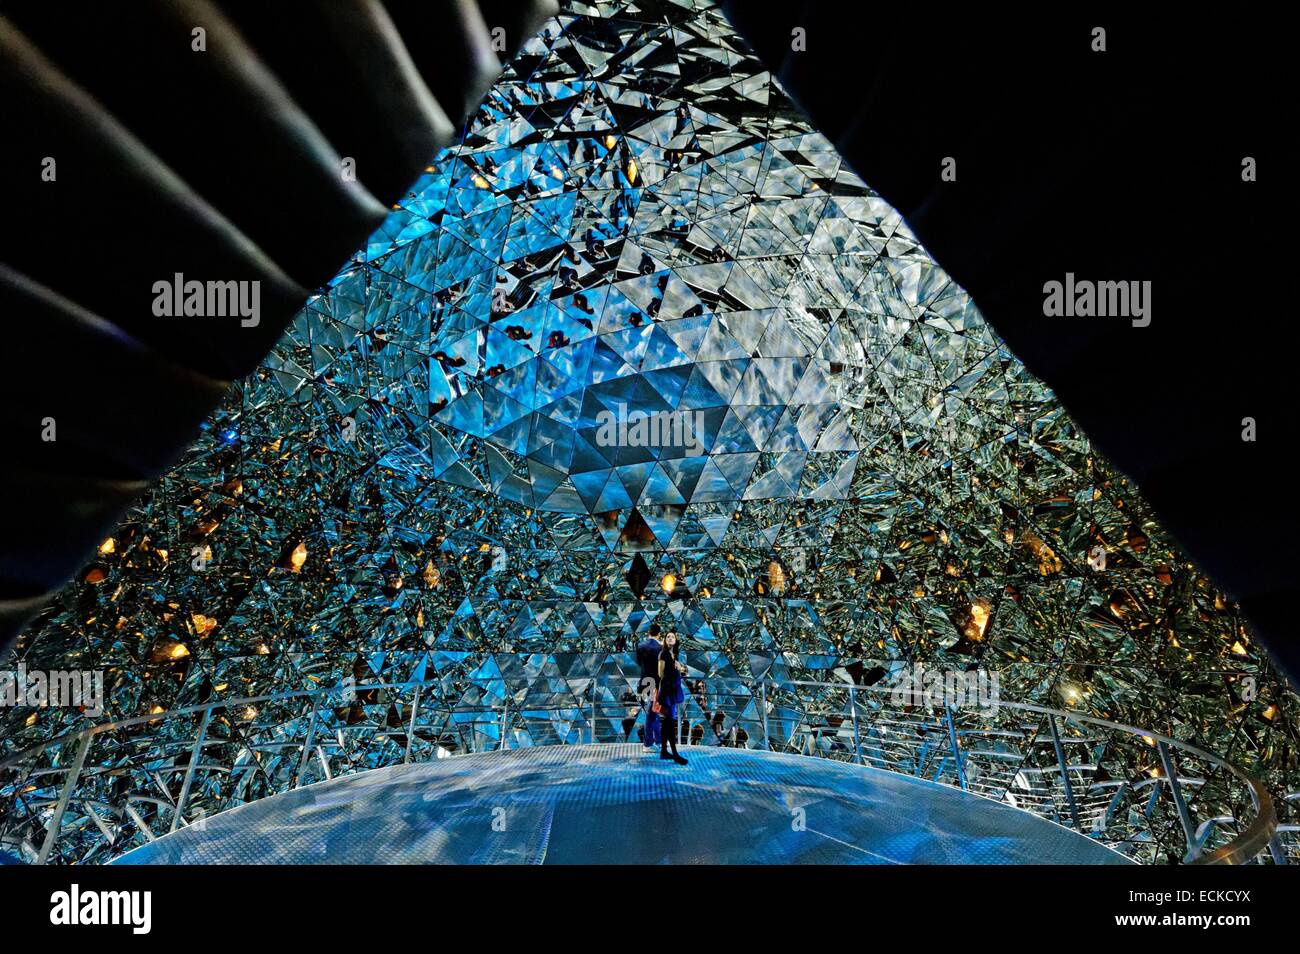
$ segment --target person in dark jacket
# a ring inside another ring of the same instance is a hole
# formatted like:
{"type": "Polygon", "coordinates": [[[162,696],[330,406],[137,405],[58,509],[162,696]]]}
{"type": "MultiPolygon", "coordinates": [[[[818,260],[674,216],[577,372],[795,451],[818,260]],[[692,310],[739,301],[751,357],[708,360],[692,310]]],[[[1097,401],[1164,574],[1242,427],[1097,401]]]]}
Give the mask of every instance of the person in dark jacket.
{"type": "Polygon", "coordinates": [[[678,642],[676,633],[671,631],[665,635],[658,663],[659,685],[657,699],[661,724],[661,759],[671,759],[679,765],[687,765],[687,760],[679,754],[677,746],[677,714],[685,698],[682,682],[687,667],[678,661],[678,642]],[[668,752],[670,744],[672,752],[668,752]]]}
{"type": "Polygon", "coordinates": [[[648,749],[660,740],[660,720],[658,715],[654,713],[652,706],[658,686],[658,658],[663,645],[658,641],[659,629],[658,624],[651,624],[648,637],[637,646],[636,657],[640,672],[639,692],[646,718],[645,727],[642,732],[642,743],[648,749]]]}

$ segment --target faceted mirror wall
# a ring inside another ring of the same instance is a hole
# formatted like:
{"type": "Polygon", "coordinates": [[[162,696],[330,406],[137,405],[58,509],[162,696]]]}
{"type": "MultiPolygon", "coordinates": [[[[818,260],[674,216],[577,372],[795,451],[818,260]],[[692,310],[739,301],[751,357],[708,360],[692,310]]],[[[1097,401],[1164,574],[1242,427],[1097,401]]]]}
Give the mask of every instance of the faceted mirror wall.
{"type": "MultiPolygon", "coordinates": [[[[438,156],[352,263],[310,301],[258,373],[238,385],[193,446],[19,644],[27,666],[106,668],[112,716],[358,679],[396,681],[509,672],[553,685],[598,672],[636,679],[630,648],[654,621],[682,632],[692,673],[873,683],[913,661],[997,670],[1003,698],[1085,711],[1197,741],[1294,789],[1296,705],[1229,603],[1163,533],[1133,487],[1100,460],[1050,392],[1019,363],[888,206],[839,159],[708,2],[571,3],[525,48],[453,148],[438,156]],[[608,431],[648,418],[682,424],[671,440],[610,440],[608,431]]],[[[74,710],[3,713],[12,747],[48,737],[82,720],[74,710]]]]}

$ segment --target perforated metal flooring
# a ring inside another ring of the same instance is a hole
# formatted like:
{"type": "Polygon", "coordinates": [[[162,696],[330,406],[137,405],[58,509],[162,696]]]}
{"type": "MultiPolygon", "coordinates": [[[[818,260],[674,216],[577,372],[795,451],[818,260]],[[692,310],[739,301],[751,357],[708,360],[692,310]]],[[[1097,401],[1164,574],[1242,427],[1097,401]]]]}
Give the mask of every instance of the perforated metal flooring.
{"type": "Polygon", "coordinates": [[[119,859],[127,864],[316,863],[637,863],[879,864],[900,863],[1128,863],[1120,855],[1078,834],[1011,807],[919,780],[825,759],[721,748],[683,748],[691,764],[681,768],[636,745],[561,745],[462,756],[348,776],[249,804],[162,838],[119,859]]]}

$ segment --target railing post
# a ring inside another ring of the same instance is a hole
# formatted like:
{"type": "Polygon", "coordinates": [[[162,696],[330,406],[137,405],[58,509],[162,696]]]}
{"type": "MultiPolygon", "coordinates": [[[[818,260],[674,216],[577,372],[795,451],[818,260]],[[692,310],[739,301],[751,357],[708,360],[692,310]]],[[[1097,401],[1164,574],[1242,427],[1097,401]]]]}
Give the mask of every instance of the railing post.
{"type": "Polygon", "coordinates": [[[1195,836],[1195,827],[1182,793],[1177,774],[1177,767],[1165,741],[1158,741],[1157,746],[1165,776],[1170,784],[1171,792],[1188,847],[1187,857],[1192,860],[1200,855],[1200,847],[1195,836]]]}
{"type": "Polygon", "coordinates": [[[1270,854],[1273,860],[1274,864],[1284,866],[1289,865],[1288,859],[1278,839],[1275,835],[1269,839],[1268,846],[1270,854]]]}
{"type": "Polygon", "coordinates": [[[61,822],[74,787],[78,779],[95,734],[92,729],[82,739],[68,777],[57,801],[46,836],[37,858],[37,865],[45,865],[60,832],[61,822]]]}
{"type": "Polygon", "coordinates": [[[853,731],[854,753],[855,762],[860,765],[863,761],[861,751],[859,719],[856,701],[856,686],[850,683],[849,690],[849,700],[853,731]]]}
{"type": "Polygon", "coordinates": [[[319,700],[312,695],[313,708],[307,733],[304,741],[298,774],[294,785],[295,789],[301,787],[307,764],[314,740],[319,712],[319,700]]]}
{"type": "Polygon", "coordinates": [[[772,749],[769,730],[766,685],[766,679],[760,680],[760,699],[763,733],[765,746],[766,750],[771,751],[772,749]]]}
{"type": "Polygon", "coordinates": [[[597,741],[596,718],[596,680],[593,675],[591,682],[590,689],[590,713],[589,717],[590,733],[590,744],[595,744],[597,741]]]}
{"type": "Polygon", "coordinates": [[[500,724],[499,733],[500,738],[499,743],[498,750],[505,750],[507,747],[507,737],[509,729],[509,694],[507,693],[503,698],[503,710],[500,724]]]}
{"type": "Polygon", "coordinates": [[[212,710],[210,706],[204,709],[203,714],[184,779],[171,826],[169,831],[176,831],[180,824],[189,795],[209,723],[212,710]]]}
{"type": "Polygon", "coordinates": [[[1062,743],[1056,722],[1056,716],[1049,713],[1047,717],[1069,810],[1076,830],[1082,832],[1082,827],[1065,757],[1062,743]]]}
{"type": "Polygon", "coordinates": [[[421,687],[417,686],[414,693],[412,705],[411,716],[408,723],[408,729],[403,764],[409,764],[411,759],[412,746],[419,705],[421,696],[421,687]]]}
{"type": "MultiPolygon", "coordinates": [[[[953,753],[960,786],[963,791],[969,790],[959,743],[959,739],[951,706],[945,703],[946,717],[950,743],[953,753]]],[[[1072,792],[1071,794],[1071,804],[1073,809],[1072,792]]],[[[1077,828],[1077,811],[1075,815],[1077,828]]]]}

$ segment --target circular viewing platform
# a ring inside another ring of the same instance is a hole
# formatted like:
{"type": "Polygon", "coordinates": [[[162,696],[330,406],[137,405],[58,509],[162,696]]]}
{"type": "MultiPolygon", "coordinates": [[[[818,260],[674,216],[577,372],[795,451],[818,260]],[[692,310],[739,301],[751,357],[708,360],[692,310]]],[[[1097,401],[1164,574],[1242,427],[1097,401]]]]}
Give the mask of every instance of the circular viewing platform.
{"type": "Polygon", "coordinates": [[[839,761],[732,748],[682,747],[690,765],[680,767],[635,743],[532,747],[452,757],[379,769],[322,782],[244,805],[167,834],[119,858],[117,864],[612,864],[1128,864],[1128,859],[1102,844],[1023,810],[939,784],[839,761]]]}

